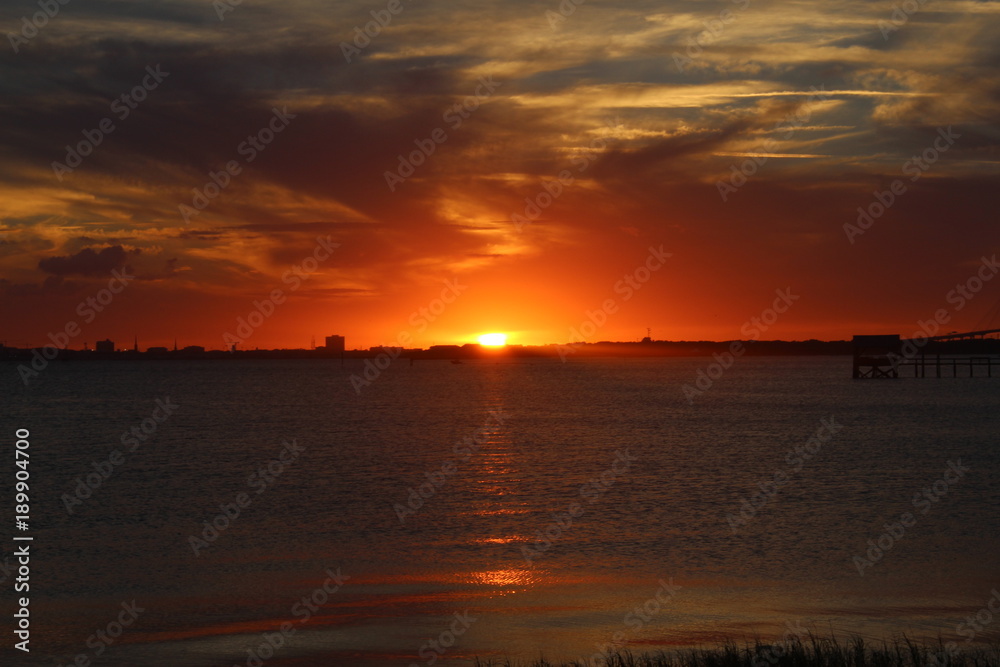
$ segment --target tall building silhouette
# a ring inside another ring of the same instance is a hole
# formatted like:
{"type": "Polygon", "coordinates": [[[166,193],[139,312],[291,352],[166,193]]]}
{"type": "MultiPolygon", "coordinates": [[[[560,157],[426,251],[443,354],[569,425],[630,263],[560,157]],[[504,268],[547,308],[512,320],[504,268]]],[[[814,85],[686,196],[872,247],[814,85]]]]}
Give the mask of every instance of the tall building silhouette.
{"type": "Polygon", "coordinates": [[[328,352],[345,352],[345,337],[338,335],[332,335],[325,338],[325,350],[328,352]]]}

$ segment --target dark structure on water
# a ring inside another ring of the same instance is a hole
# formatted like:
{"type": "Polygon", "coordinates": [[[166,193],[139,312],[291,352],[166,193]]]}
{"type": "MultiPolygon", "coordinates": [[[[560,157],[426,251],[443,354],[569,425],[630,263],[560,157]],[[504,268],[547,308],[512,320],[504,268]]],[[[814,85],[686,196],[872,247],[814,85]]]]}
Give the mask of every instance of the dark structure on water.
{"type": "Polygon", "coordinates": [[[913,368],[912,377],[976,377],[992,377],[992,366],[997,365],[1000,370],[1000,339],[987,337],[1000,333],[1000,329],[985,330],[902,340],[899,335],[856,335],[853,339],[853,378],[858,379],[897,378],[911,375],[906,369],[913,368]]]}
{"type": "Polygon", "coordinates": [[[854,335],[853,340],[853,375],[854,379],[869,378],[898,378],[898,372],[897,364],[900,356],[901,341],[900,336],[896,335],[854,335]]]}

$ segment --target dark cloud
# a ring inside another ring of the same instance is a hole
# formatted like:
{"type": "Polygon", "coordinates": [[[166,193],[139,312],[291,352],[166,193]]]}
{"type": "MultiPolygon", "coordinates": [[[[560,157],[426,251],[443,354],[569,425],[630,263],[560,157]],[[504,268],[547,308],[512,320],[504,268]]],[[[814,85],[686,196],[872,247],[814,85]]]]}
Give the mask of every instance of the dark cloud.
{"type": "Polygon", "coordinates": [[[86,248],[73,255],[48,257],[39,261],[38,268],[48,273],[58,276],[76,275],[87,276],[102,275],[123,267],[128,255],[127,251],[120,245],[108,247],[96,252],[91,248],[86,248]]]}

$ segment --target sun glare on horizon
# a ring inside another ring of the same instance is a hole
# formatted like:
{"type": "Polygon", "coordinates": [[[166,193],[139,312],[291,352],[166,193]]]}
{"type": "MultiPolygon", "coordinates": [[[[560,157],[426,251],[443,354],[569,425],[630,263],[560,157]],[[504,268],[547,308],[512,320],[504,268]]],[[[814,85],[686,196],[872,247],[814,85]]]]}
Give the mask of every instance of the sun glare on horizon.
{"type": "Polygon", "coordinates": [[[479,336],[478,341],[480,345],[492,347],[501,347],[506,345],[507,335],[503,333],[489,333],[479,336]]]}

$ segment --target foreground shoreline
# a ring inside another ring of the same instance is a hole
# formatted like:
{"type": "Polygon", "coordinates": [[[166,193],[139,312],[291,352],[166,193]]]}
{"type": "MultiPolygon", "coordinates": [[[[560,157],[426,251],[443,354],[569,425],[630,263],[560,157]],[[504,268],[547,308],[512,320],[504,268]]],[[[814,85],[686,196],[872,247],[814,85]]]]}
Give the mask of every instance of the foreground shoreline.
{"type": "Polygon", "coordinates": [[[956,642],[921,643],[905,636],[889,641],[868,641],[858,636],[842,639],[810,635],[804,639],[796,638],[789,641],[767,642],[758,639],[741,645],[733,641],[707,648],[633,652],[629,650],[617,650],[606,654],[596,653],[588,658],[579,658],[565,662],[552,662],[542,657],[534,660],[513,660],[509,658],[475,659],[474,667],[770,667],[774,666],[843,667],[1000,667],[1000,642],[960,645],[956,642]]]}

